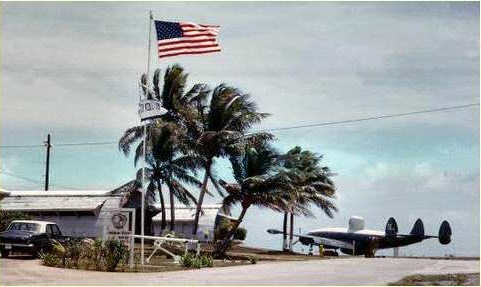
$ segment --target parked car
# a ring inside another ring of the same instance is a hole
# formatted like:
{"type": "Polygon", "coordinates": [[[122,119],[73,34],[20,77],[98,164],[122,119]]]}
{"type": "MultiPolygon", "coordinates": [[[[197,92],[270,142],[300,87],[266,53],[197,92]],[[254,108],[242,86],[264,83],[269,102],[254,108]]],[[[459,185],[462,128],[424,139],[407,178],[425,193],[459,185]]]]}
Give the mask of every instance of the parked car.
{"type": "Polygon", "coordinates": [[[54,222],[23,220],[14,220],[8,227],[5,232],[0,233],[0,250],[1,256],[5,258],[8,257],[11,252],[19,252],[31,254],[33,256],[38,256],[38,253],[42,251],[49,251],[52,247],[51,239],[54,239],[60,242],[66,242],[70,240],[70,238],[62,235],[59,227],[54,222]]]}

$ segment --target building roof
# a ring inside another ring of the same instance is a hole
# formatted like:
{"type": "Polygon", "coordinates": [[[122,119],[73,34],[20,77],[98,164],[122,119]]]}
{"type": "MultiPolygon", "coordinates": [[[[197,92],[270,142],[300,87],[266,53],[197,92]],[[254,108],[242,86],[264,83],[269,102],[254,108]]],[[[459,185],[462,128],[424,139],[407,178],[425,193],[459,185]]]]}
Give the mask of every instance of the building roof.
{"type": "Polygon", "coordinates": [[[89,196],[108,196],[112,194],[112,192],[107,190],[51,190],[47,191],[41,190],[19,190],[11,191],[1,190],[6,193],[7,193],[9,197],[19,196],[24,197],[26,196],[31,197],[52,197],[66,196],[73,197],[78,196],[82,197],[89,196]]]}
{"type": "MultiPolygon", "coordinates": [[[[175,205],[175,221],[193,222],[195,217],[196,207],[195,205],[189,206],[179,205],[175,205]]],[[[208,205],[202,206],[203,214],[202,212],[199,220],[199,224],[213,225],[218,212],[221,206],[220,204],[216,205],[208,205]]],[[[167,213],[166,214],[166,221],[170,223],[170,205],[167,205],[166,208],[167,213]]],[[[161,221],[161,213],[159,213],[152,218],[153,222],[157,222],[161,221]]],[[[158,210],[161,210],[160,205],[158,210]]]]}
{"type": "Polygon", "coordinates": [[[33,223],[42,225],[47,224],[57,224],[54,222],[45,221],[31,220],[14,220],[11,222],[27,223],[33,223]]]}
{"type": "Polygon", "coordinates": [[[4,198],[0,201],[0,209],[6,211],[42,212],[65,212],[70,211],[75,212],[84,211],[97,213],[107,199],[112,198],[109,196],[43,196],[45,197],[37,196],[15,196],[11,195],[4,198]]]}

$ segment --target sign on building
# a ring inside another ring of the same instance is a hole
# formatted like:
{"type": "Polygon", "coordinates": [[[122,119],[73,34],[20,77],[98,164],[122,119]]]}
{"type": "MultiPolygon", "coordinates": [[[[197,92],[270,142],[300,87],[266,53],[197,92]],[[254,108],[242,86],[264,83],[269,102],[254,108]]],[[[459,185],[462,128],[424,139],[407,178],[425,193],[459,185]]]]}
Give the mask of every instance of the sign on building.
{"type": "Polygon", "coordinates": [[[118,208],[116,209],[109,209],[105,211],[109,214],[105,218],[103,234],[103,241],[110,240],[110,239],[122,241],[129,248],[130,254],[129,264],[133,268],[134,248],[135,220],[135,208],[118,208]]]}

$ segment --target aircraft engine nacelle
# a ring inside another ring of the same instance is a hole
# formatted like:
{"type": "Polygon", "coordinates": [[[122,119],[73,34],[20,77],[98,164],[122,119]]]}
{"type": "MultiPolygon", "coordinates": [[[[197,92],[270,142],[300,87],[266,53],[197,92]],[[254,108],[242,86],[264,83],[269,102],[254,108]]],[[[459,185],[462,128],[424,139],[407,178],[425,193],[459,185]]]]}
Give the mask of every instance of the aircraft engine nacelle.
{"type": "Polygon", "coordinates": [[[365,222],[364,218],[357,216],[353,216],[349,219],[349,223],[348,232],[357,232],[355,231],[363,230],[365,227],[365,222]]]}

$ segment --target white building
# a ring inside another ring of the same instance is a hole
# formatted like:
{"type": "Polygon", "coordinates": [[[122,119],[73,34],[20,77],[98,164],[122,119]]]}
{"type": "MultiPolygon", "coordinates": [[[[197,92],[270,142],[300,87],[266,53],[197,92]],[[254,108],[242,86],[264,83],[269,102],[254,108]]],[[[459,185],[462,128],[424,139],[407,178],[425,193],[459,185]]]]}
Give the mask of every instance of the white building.
{"type": "MultiPolygon", "coordinates": [[[[100,190],[75,190],[45,191],[41,190],[29,191],[8,191],[0,189],[0,211],[19,211],[29,214],[32,220],[52,221],[58,224],[64,235],[75,236],[101,237],[103,233],[103,223],[110,218],[107,210],[123,207],[136,209],[136,222],[135,233],[140,235],[140,192],[132,188],[131,182],[112,191],[100,190]]],[[[212,241],[214,237],[214,231],[221,218],[235,219],[224,214],[221,210],[221,204],[204,204],[202,209],[196,238],[203,241],[212,241]]],[[[196,206],[175,205],[175,227],[174,232],[182,234],[190,238],[194,222],[196,206]]],[[[146,199],[146,209],[145,234],[162,235],[161,226],[162,217],[160,205],[146,199]]],[[[166,231],[170,230],[170,206],[166,206],[166,231]]]]}
{"type": "Polygon", "coordinates": [[[64,235],[96,237],[102,235],[103,223],[107,215],[106,210],[112,208],[117,208],[121,206],[123,196],[120,194],[113,194],[112,191],[92,190],[87,191],[0,191],[3,195],[0,201],[0,209],[3,211],[19,211],[29,214],[34,220],[49,221],[57,223],[64,235]]]}
{"type": "MultiPolygon", "coordinates": [[[[220,204],[215,204],[207,205],[208,204],[202,206],[202,212],[199,218],[199,223],[196,238],[203,241],[212,241],[214,237],[214,231],[220,217],[224,217],[232,220],[236,220],[228,216],[222,212],[220,204]]],[[[195,205],[190,206],[180,205],[176,205],[174,210],[175,222],[174,232],[182,234],[187,237],[191,237],[194,221],[196,209],[195,205]]],[[[162,235],[161,225],[162,219],[162,215],[160,211],[152,220],[153,222],[154,234],[158,236],[162,235]]],[[[166,231],[170,230],[170,205],[166,205],[166,231]]],[[[160,204],[155,206],[160,210],[161,210],[160,204]]]]}

